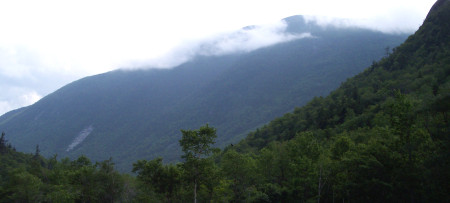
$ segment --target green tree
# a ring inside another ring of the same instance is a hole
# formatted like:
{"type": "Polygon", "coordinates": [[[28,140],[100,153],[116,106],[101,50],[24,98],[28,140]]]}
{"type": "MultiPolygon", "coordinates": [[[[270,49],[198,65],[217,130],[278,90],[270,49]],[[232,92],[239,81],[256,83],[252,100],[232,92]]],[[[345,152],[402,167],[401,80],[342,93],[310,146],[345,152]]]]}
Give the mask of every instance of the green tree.
{"type": "Polygon", "coordinates": [[[6,152],[7,148],[6,144],[7,142],[7,140],[5,138],[5,134],[3,131],[0,138],[0,154],[4,154],[6,152]]]}
{"type": "Polygon", "coordinates": [[[86,202],[98,202],[100,197],[100,190],[103,183],[97,182],[96,172],[96,168],[87,157],[81,156],[76,160],[72,161],[71,164],[73,168],[70,172],[70,181],[74,188],[77,196],[77,201],[86,202]]]}
{"type": "Polygon", "coordinates": [[[101,194],[100,196],[101,202],[115,202],[120,199],[124,191],[124,182],[123,178],[114,168],[114,164],[111,157],[109,160],[101,161],[103,162],[96,163],[98,170],[95,175],[97,179],[101,183],[101,194]]]}
{"type": "Polygon", "coordinates": [[[42,193],[41,191],[43,184],[41,180],[37,177],[29,173],[22,168],[18,168],[11,171],[10,176],[11,177],[7,185],[9,196],[9,201],[20,202],[40,202],[42,197],[42,193]]]}
{"type": "Polygon", "coordinates": [[[255,181],[256,161],[246,154],[241,154],[230,148],[223,156],[221,161],[222,167],[223,172],[226,177],[231,180],[230,186],[234,196],[233,200],[237,202],[251,198],[250,197],[248,191],[249,191],[249,187],[253,185],[255,181]]]}
{"type": "Polygon", "coordinates": [[[137,177],[138,180],[147,187],[157,193],[164,196],[167,202],[171,202],[176,191],[180,184],[180,179],[181,173],[177,166],[173,165],[163,165],[162,158],[157,158],[151,161],[141,160],[133,164],[133,172],[138,174],[137,177]]]}
{"type": "Polygon", "coordinates": [[[331,147],[331,158],[335,160],[340,160],[344,153],[350,150],[353,145],[354,145],[352,140],[348,137],[346,136],[342,136],[338,138],[337,139],[333,144],[331,147]]]}
{"type": "Polygon", "coordinates": [[[272,142],[266,147],[261,150],[258,157],[257,165],[257,169],[261,177],[259,179],[266,184],[260,186],[260,190],[264,191],[264,192],[272,202],[280,202],[287,201],[284,196],[286,189],[284,186],[286,185],[286,181],[291,177],[287,174],[290,163],[290,158],[288,155],[286,144],[288,142],[272,142]]]}
{"type": "Polygon", "coordinates": [[[217,160],[216,153],[212,156],[206,159],[209,163],[205,164],[204,173],[204,177],[202,183],[199,188],[199,194],[198,194],[200,202],[217,202],[221,201],[218,197],[218,193],[220,182],[223,178],[223,175],[221,169],[218,165],[216,165],[214,161],[217,160]]]}
{"type": "Polygon", "coordinates": [[[321,148],[313,133],[311,132],[298,133],[294,139],[290,140],[287,144],[286,149],[288,153],[289,161],[288,167],[286,173],[289,178],[286,184],[289,190],[290,196],[289,201],[299,200],[306,201],[310,201],[322,190],[326,177],[325,172],[326,167],[322,165],[317,164],[321,155],[321,148]],[[320,191],[317,191],[318,187],[320,191]]]}
{"type": "Polygon", "coordinates": [[[215,143],[214,139],[217,137],[215,128],[210,127],[207,123],[206,125],[201,127],[197,130],[181,130],[182,134],[182,139],[179,141],[181,146],[184,153],[182,157],[185,161],[183,164],[187,177],[191,177],[191,180],[194,186],[194,202],[197,203],[197,189],[199,184],[202,179],[204,170],[209,163],[205,158],[212,153],[215,149],[211,145],[215,143]]]}

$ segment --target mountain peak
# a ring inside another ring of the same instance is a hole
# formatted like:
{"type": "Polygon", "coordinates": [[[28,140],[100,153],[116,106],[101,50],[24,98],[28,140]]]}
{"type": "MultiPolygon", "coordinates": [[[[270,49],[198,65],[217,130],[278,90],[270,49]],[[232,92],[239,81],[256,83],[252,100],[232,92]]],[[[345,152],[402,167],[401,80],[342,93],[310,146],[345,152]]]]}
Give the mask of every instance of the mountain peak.
{"type": "Polygon", "coordinates": [[[433,13],[440,12],[440,11],[445,9],[445,7],[449,5],[450,0],[439,0],[435,2],[435,3],[430,10],[426,18],[427,20],[430,16],[430,14],[433,15],[433,13]]]}
{"type": "Polygon", "coordinates": [[[450,0],[438,0],[432,7],[429,12],[424,22],[424,26],[427,23],[432,23],[436,24],[439,23],[443,23],[447,25],[447,28],[450,23],[448,19],[450,18],[450,0]]]}

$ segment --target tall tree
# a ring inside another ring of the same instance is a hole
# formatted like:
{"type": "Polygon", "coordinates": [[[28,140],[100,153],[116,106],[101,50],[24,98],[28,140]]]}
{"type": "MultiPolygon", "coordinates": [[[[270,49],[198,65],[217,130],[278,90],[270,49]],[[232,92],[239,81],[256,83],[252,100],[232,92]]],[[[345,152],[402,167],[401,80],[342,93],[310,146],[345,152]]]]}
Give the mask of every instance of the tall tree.
{"type": "Polygon", "coordinates": [[[40,152],[39,145],[36,145],[35,153],[33,158],[36,159],[38,159],[40,156],[40,152]]]}
{"type": "Polygon", "coordinates": [[[197,201],[197,189],[200,180],[203,174],[203,170],[209,163],[205,158],[212,153],[214,149],[211,145],[215,143],[214,139],[217,137],[215,128],[210,127],[207,123],[206,125],[201,127],[197,130],[181,130],[182,134],[182,139],[179,141],[181,146],[184,153],[182,157],[185,161],[183,166],[187,174],[191,179],[194,185],[194,203],[198,202],[197,201]]]}
{"type": "Polygon", "coordinates": [[[6,150],[6,144],[7,142],[5,138],[5,134],[3,131],[0,138],[0,154],[3,154],[6,150]]]}

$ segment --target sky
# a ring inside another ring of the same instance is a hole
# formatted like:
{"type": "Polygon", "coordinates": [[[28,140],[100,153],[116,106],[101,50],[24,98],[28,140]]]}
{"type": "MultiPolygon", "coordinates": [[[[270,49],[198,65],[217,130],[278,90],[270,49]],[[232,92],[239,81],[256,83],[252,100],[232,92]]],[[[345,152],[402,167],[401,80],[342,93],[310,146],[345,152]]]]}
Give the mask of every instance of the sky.
{"type": "Polygon", "coordinates": [[[110,0],[79,0],[75,1],[53,0],[28,1],[20,0],[0,0],[0,115],[14,109],[32,104],[48,94],[73,81],[88,76],[118,69],[131,69],[143,67],[154,68],[169,68],[183,62],[200,53],[218,55],[241,51],[249,51],[262,47],[285,41],[309,36],[307,34],[298,36],[287,35],[282,32],[286,26],[280,19],[294,15],[307,15],[309,20],[318,22],[323,25],[332,24],[339,26],[358,26],[390,33],[413,33],[422,23],[435,0],[323,0],[319,1],[293,0],[229,0],[225,1],[205,0],[184,0],[146,1],[124,0],[120,1],[110,0]],[[252,30],[239,30],[248,25],[260,25],[252,30]],[[203,53],[205,43],[213,44],[207,53],[203,53]]]}

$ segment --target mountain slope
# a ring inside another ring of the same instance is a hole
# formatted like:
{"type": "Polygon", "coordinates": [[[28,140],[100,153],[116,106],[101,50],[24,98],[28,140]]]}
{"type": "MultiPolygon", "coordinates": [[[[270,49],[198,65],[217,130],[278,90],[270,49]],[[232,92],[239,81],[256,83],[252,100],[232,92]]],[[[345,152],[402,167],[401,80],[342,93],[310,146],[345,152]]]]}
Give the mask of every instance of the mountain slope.
{"type": "Polygon", "coordinates": [[[250,140],[270,136],[266,143],[272,140],[286,140],[291,138],[298,132],[314,129],[321,129],[334,128],[350,120],[347,116],[351,110],[352,123],[344,127],[348,130],[367,125],[372,126],[371,121],[377,112],[381,110],[380,105],[393,97],[392,90],[399,90],[404,93],[413,95],[426,105],[430,103],[447,101],[449,92],[449,82],[448,77],[450,60],[449,56],[450,38],[450,23],[442,19],[449,19],[449,13],[442,12],[430,12],[421,28],[413,35],[408,38],[402,45],[394,49],[393,53],[378,62],[374,62],[368,69],[343,83],[340,88],[334,91],[325,98],[316,98],[303,107],[295,109],[295,111],[273,121],[268,125],[251,134],[246,140],[252,145],[250,140]],[[319,112],[327,111],[325,115],[313,114],[319,112]]]}
{"type": "MultiPolygon", "coordinates": [[[[316,97],[306,105],[277,119],[249,134],[247,138],[236,145],[227,147],[223,154],[241,152],[241,157],[254,157],[258,169],[264,169],[256,172],[259,182],[251,186],[264,193],[267,202],[309,201],[378,202],[444,202],[450,199],[448,191],[450,179],[450,127],[449,123],[450,103],[450,0],[440,0],[434,5],[420,29],[388,56],[373,64],[363,72],[349,79],[327,97],[316,97]]],[[[235,165],[238,170],[242,165],[235,165]]]]}
{"type": "Polygon", "coordinates": [[[385,47],[394,47],[406,38],[402,35],[392,35],[356,28],[348,28],[344,29],[332,27],[322,28],[312,23],[305,23],[301,15],[285,19],[288,23],[287,33],[297,33],[310,32],[313,37],[299,39],[263,48],[247,53],[240,53],[218,56],[200,56],[175,68],[166,70],[115,71],[85,78],[74,82],[47,96],[34,105],[6,114],[0,118],[0,128],[6,132],[11,142],[18,150],[31,152],[38,143],[44,156],[56,153],[61,156],[76,157],[82,153],[95,160],[102,160],[113,156],[120,168],[128,168],[134,160],[162,156],[170,162],[179,158],[178,141],[180,137],[179,129],[191,129],[207,123],[217,127],[219,147],[240,140],[246,133],[308,101],[315,96],[325,95],[335,88],[345,79],[359,72],[373,61],[385,56],[385,47]]]}

